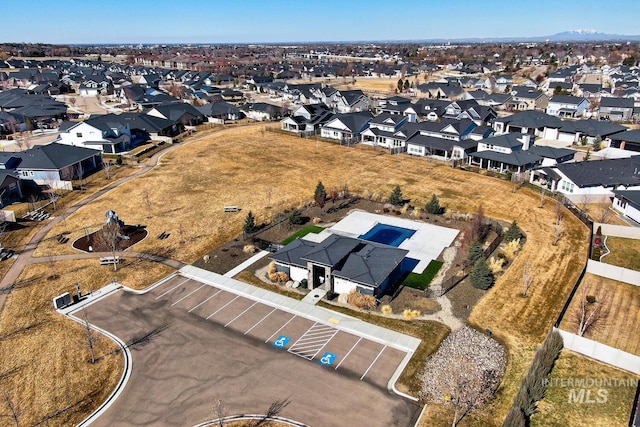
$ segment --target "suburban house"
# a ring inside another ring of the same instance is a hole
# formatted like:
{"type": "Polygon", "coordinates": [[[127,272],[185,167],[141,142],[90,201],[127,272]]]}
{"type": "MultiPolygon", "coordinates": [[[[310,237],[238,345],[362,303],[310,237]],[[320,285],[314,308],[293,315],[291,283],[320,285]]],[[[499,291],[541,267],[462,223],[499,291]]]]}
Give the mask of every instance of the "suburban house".
{"type": "Polygon", "coordinates": [[[573,144],[583,143],[586,144],[594,144],[596,140],[600,137],[601,141],[607,141],[610,136],[621,132],[627,130],[627,127],[614,123],[589,119],[584,120],[572,120],[564,121],[558,133],[557,140],[573,144]]]}
{"type": "Polygon", "coordinates": [[[320,127],[333,117],[333,114],[325,104],[309,104],[305,105],[301,105],[292,112],[291,116],[285,118],[280,121],[282,130],[300,133],[315,133],[319,131],[320,127]]]}
{"type": "Polygon", "coordinates": [[[23,197],[21,182],[15,169],[21,160],[19,154],[7,152],[0,152],[0,207],[3,207],[16,201],[23,197]]]}
{"type": "Polygon", "coordinates": [[[82,122],[64,122],[61,126],[58,142],[62,144],[98,149],[108,153],[115,154],[128,151],[140,144],[150,140],[163,140],[172,143],[172,137],[180,132],[179,126],[172,121],[162,118],[140,113],[124,113],[120,114],[95,115],[82,122]]]}
{"type": "Polygon", "coordinates": [[[554,95],[549,101],[546,110],[546,114],[553,116],[567,118],[576,118],[583,117],[588,110],[589,106],[589,101],[585,98],[567,95],[554,95]]]}
{"type": "Polygon", "coordinates": [[[360,138],[362,132],[367,129],[373,116],[370,112],[355,112],[351,113],[337,114],[325,123],[320,128],[320,137],[338,140],[342,142],[349,143],[357,142],[360,138]]]}
{"type": "Polygon", "coordinates": [[[515,172],[522,172],[530,169],[542,163],[542,157],[530,150],[531,138],[531,134],[515,133],[508,133],[490,137],[477,142],[477,149],[475,153],[470,154],[467,161],[469,165],[475,165],[482,169],[493,170],[503,174],[508,171],[515,172]]]}
{"type": "Polygon", "coordinates": [[[453,159],[465,159],[469,153],[474,151],[478,143],[470,137],[471,133],[477,126],[472,120],[462,120],[444,119],[439,122],[421,122],[416,125],[415,130],[406,142],[407,150],[407,154],[414,155],[431,157],[447,161],[453,159]]]}
{"type": "Polygon", "coordinates": [[[180,125],[183,129],[185,126],[195,126],[202,123],[204,120],[204,114],[195,107],[187,103],[180,102],[176,103],[160,104],[144,112],[148,115],[168,120],[180,125]]]}
{"type": "Polygon", "coordinates": [[[102,158],[101,151],[87,148],[67,145],[53,142],[49,144],[36,146],[18,154],[21,160],[15,169],[20,179],[24,181],[32,181],[38,185],[45,185],[51,188],[72,190],[71,180],[85,177],[99,169],[102,164],[102,158]]]}
{"type": "Polygon", "coordinates": [[[339,113],[347,113],[352,112],[367,111],[373,109],[373,101],[360,90],[348,90],[346,91],[336,91],[326,98],[325,104],[339,113]]]}
{"type": "Polygon", "coordinates": [[[635,129],[631,130],[626,130],[610,135],[610,142],[609,147],[636,152],[640,152],[640,129],[635,129]]]}
{"type": "Polygon", "coordinates": [[[621,122],[631,121],[634,110],[634,98],[601,97],[600,106],[598,112],[598,120],[607,120],[621,122]]]}
{"type": "Polygon", "coordinates": [[[640,224],[640,190],[614,190],[613,208],[628,218],[640,224]]]}
{"type": "Polygon", "coordinates": [[[543,111],[548,107],[549,97],[544,93],[529,87],[521,86],[513,88],[511,92],[511,100],[506,103],[506,109],[520,111],[524,110],[534,110],[543,111]]]}
{"type": "Polygon", "coordinates": [[[208,122],[223,124],[228,120],[238,120],[242,118],[243,114],[239,108],[225,101],[210,103],[202,106],[194,107],[206,117],[208,122]]]}
{"type": "Polygon", "coordinates": [[[293,281],[300,282],[306,280],[308,289],[320,288],[337,293],[349,293],[354,288],[363,294],[372,295],[379,298],[405,274],[404,261],[409,251],[390,246],[335,234],[331,234],[320,243],[298,238],[278,251],[270,257],[276,264],[277,271],[285,271],[293,281]]]}
{"type": "Polygon", "coordinates": [[[361,143],[367,145],[384,147],[390,149],[392,153],[405,150],[405,144],[407,135],[400,130],[408,121],[406,116],[388,113],[382,113],[372,119],[369,123],[369,127],[361,133],[361,143]]]}
{"type": "Polygon", "coordinates": [[[514,84],[513,76],[509,75],[500,75],[495,77],[493,84],[489,79],[486,83],[485,86],[487,89],[504,93],[509,89],[513,88],[514,84]]]}
{"type": "Polygon", "coordinates": [[[493,128],[497,134],[518,132],[527,133],[546,139],[556,139],[560,128],[563,126],[563,121],[557,118],[538,111],[529,110],[521,112],[502,118],[496,119],[493,124],[493,128]]]}
{"type": "Polygon", "coordinates": [[[258,121],[268,121],[277,120],[281,118],[286,110],[279,106],[262,102],[258,102],[254,103],[249,103],[239,107],[240,111],[248,118],[258,121]]]}
{"type": "Polygon", "coordinates": [[[595,160],[570,163],[562,163],[552,167],[542,167],[531,172],[530,183],[545,187],[551,191],[558,191],[574,202],[597,202],[610,201],[614,194],[614,190],[636,190],[640,190],[640,157],[635,156],[627,158],[595,160]]]}

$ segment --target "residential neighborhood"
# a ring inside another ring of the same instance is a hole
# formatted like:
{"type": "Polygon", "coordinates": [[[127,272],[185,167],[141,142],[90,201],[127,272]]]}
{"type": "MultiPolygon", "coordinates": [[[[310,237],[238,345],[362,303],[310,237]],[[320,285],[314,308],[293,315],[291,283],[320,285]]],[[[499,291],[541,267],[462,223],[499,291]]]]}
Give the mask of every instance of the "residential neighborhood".
{"type": "Polygon", "coordinates": [[[640,427],[640,341],[636,330],[640,312],[640,51],[638,40],[598,39],[589,31],[570,34],[569,39],[540,38],[280,43],[0,43],[0,361],[0,417],[10,425],[312,425],[358,426],[495,425],[500,426],[605,425],[640,427]]]}

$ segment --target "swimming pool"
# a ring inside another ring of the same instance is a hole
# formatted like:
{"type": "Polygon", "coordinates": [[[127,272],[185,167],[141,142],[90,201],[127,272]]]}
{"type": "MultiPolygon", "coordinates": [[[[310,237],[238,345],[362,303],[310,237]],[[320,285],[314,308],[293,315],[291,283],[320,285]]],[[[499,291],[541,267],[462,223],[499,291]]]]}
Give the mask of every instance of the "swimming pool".
{"type": "Polygon", "coordinates": [[[366,233],[359,236],[359,238],[365,240],[397,247],[404,241],[412,236],[416,230],[379,223],[377,224],[366,233]]]}

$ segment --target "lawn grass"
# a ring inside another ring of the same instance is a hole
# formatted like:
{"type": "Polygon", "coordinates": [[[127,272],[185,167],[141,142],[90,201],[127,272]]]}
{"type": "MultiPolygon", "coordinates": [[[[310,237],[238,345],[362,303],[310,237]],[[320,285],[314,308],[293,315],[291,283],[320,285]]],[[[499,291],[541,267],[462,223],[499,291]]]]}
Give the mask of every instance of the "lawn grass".
{"type": "Polygon", "coordinates": [[[404,286],[410,287],[416,289],[422,290],[426,289],[438,272],[444,263],[440,261],[432,260],[422,273],[419,274],[411,272],[406,278],[402,284],[404,286]]]}
{"type": "Polygon", "coordinates": [[[640,335],[637,330],[640,320],[640,287],[587,273],[579,287],[560,326],[564,330],[577,334],[578,324],[576,317],[579,311],[580,300],[587,295],[594,295],[599,300],[608,299],[609,313],[585,333],[585,337],[622,350],[626,352],[640,356],[640,335]]]}
{"type": "Polygon", "coordinates": [[[324,228],[316,225],[308,225],[294,233],[285,239],[280,243],[285,246],[297,238],[301,238],[305,236],[310,233],[317,234],[324,230],[324,228]]]}
{"type": "Polygon", "coordinates": [[[610,366],[567,350],[563,350],[550,376],[550,384],[547,388],[546,396],[538,403],[539,412],[531,417],[531,427],[565,426],[570,427],[593,426],[627,426],[630,418],[631,408],[635,393],[636,387],[630,386],[638,377],[610,366]],[[595,399],[600,388],[607,389],[607,401],[602,403],[579,403],[569,402],[569,394],[572,387],[566,385],[567,379],[618,380],[615,386],[598,386],[587,388],[591,393],[591,398],[595,399]],[[565,379],[565,386],[561,384],[565,379]]]}
{"type": "Polygon", "coordinates": [[[638,271],[640,271],[640,240],[620,237],[607,236],[606,241],[606,246],[611,252],[602,259],[602,262],[613,265],[638,271]]]}

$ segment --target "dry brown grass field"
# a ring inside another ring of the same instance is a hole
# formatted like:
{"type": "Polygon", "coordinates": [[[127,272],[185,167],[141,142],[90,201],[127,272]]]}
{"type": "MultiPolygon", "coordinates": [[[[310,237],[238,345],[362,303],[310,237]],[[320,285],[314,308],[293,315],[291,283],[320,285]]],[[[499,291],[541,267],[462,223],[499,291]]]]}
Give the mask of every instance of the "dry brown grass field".
{"type": "MultiPolygon", "coordinates": [[[[55,312],[52,305],[52,298],[64,292],[75,293],[75,284],[80,282],[82,291],[86,293],[112,281],[113,276],[122,284],[150,283],[168,274],[171,270],[167,267],[144,261],[130,262],[115,272],[109,267],[100,266],[96,260],[34,264],[27,267],[16,282],[17,286],[6,299],[0,318],[0,390],[4,391],[18,412],[20,425],[35,425],[64,409],[70,408],[49,420],[45,425],[71,425],[79,422],[104,401],[114,388],[122,373],[123,360],[120,354],[109,354],[118,348],[111,340],[97,333],[95,355],[101,359],[95,364],[88,363],[90,356],[85,327],[55,312]],[[57,274],[58,278],[49,278],[53,274],[57,274]]],[[[10,414],[7,399],[0,400],[0,411],[3,415],[10,414]]]]}
{"type": "Polygon", "coordinates": [[[640,356],[640,336],[637,329],[640,322],[640,287],[587,273],[573,299],[568,311],[561,324],[561,328],[570,332],[577,333],[578,324],[575,318],[575,314],[579,309],[580,299],[585,295],[594,295],[597,299],[602,300],[608,294],[606,303],[609,308],[608,314],[585,333],[585,337],[622,350],[640,356]]]}
{"type": "MultiPolygon", "coordinates": [[[[470,322],[483,330],[488,327],[509,349],[510,361],[496,400],[481,413],[469,419],[472,425],[499,424],[506,414],[521,378],[528,367],[537,346],[551,327],[585,262],[588,232],[585,226],[566,211],[562,238],[557,246],[552,245],[555,219],[555,203],[550,200],[540,209],[538,193],[523,188],[512,194],[513,186],[507,182],[451,168],[445,165],[407,156],[391,156],[384,152],[363,147],[353,148],[266,131],[263,126],[225,130],[179,148],[165,155],[157,168],[145,175],[112,191],[67,219],[67,225],[73,239],[82,236],[85,228],[102,224],[105,212],[113,208],[125,222],[147,224],[151,236],[135,246],[136,251],[163,253],[185,262],[192,262],[210,249],[239,234],[247,211],[253,211],[259,221],[268,221],[274,213],[265,207],[269,204],[283,210],[310,202],[316,185],[320,179],[328,189],[348,184],[353,193],[368,193],[385,200],[395,185],[400,185],[404,196],[411,199],[414,206],[423,207],[434,192],[448,209],[474,213],[481,204],[486,215],[510,222],[516,219],[527,236],[527,243],[518,257],[471,313],[470,322]],[[522,270],[526,263],[534,269],[536,279],[528,298],[520,297],[522,270]],[[238,205],[244,210],[239,213],[223,213],[225,205],[238,205]],[[163,231],[171,233],[170,239],[160,240],[154,238],[163,231]]],[[[51,239],[38,249],[39,257],[73,250],[51,239]]],[[[65,229],[60,224],[49,235],[54,237],[65,229]]]]}

